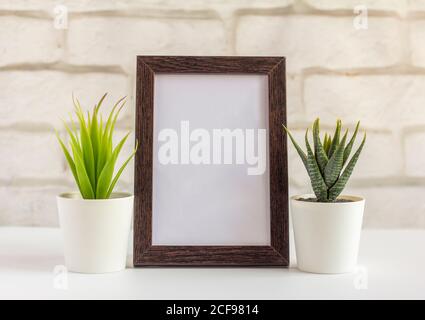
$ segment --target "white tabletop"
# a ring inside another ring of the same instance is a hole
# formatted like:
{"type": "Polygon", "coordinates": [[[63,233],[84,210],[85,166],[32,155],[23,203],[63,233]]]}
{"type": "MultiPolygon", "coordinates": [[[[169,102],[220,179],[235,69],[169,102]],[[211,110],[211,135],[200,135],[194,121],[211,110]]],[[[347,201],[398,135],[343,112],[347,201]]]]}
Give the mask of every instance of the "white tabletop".
{"type": "Polygon", "coordinates": [[[41,228],[19,228],[1,227],[0,232],[0,299],[46,299],[233,299],[408,299],[425,299],[425,230],[369,230],[363,231],[360,252],[358,272],[352,274],[338,275],[322,275],[303,273],[292,267],[288,269],[262,268],[156,268],[128,269],[120,273],[101,275],[88,275],[68,273],[66,277],[59,266],[54,273],[55,267],[64,263],[60,230],[41,228]]]}

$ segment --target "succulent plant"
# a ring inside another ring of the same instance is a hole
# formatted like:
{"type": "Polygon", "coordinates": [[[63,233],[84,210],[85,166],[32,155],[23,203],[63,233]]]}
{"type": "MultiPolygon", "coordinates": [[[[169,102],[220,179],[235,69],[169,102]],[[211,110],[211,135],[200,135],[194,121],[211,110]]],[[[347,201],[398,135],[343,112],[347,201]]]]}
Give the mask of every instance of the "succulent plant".
{"type": "Polygon", "coordinates": [[[120,176],[127,165],[137,151],[137,143],[134,150],[118,170],[114,176],[115,167],[117,162],[118,156],[130,133],[127,133],[117,145],[113,148],[113,140],[115,125],[119,114],[125,103],[125,98],[122,98],[115,104],[105,123],[99,111],[99,110],[106,96],[106,93],[94,107],[91,116],[89,111],[86,119],[78,99],[73,99],[76,114],[79,124],[79,134],[76,125],[71,117],[71,127],[64,120],[64,124],[69,137],[70,151],[56,132],[58,140],[73,175],[80,192],[84,199],[109,199],[120,176]]]}
{"type": "Polygon", "coordinates": [[[303,151],[287,128],[283,126],[299,155],[309,175],[314,193],[318,202],[335,202],[345,187],[353,171],[366,140],[366,132],[360,145],[349,161],[349,159],[359,128],[360,122],[357,123],[354,133],[347,144],[348,129],[341,138],[342,122],[337,120],[335,132],[333,136],[326,132],[322,141],[320,137],[319,117],[314,121],[312,131],[314,152],[310,145],[308,137],[309,129],[306,130],[305,141],[307,153],[303,151]]]}

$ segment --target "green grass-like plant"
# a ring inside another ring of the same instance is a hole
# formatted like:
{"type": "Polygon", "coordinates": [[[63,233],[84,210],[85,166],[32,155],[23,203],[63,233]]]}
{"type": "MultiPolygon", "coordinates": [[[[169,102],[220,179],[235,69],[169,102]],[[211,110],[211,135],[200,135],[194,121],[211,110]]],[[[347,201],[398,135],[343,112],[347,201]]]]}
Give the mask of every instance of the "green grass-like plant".
{"type": "Polygon", "coordinates": [[[69,151],[56,130],[56,135],[80,192],[83,199],[109,199],[119,178],[127,165],[134,156],[137,150],[137,143],[133,152],[122,165],[114,176],[114,172],[119,154],[128,137],[130,132],[125,135],[115,147],[113,145],[113,140],[115,125],[119,114],[125,104],[125,97],[118,100],[112,109],[105,123],[99,110],[107,95],[106,93],[93,108],[91,115],[88,110],[86,118],[79,101],[73,97],[73,101],[75,108],[75,112],[79,125],[79,131],[73,117],[69,126],[64,120],[64,124],[69,137],[69,151]]]}
{"type": "Polygon", "coordinates": [[[357,123],[355,130],[351,138],[347,144],[348,129],[341,139],[342,122],[337,120],[335,132],[333,136],[326,132],[322,141],[320,137],[319,117],[314,121],[312,133],[313,137],[314,151],[312,149],[309,142],[308,135],[309,129],[306,130],[305,141],[307,152],[306,154],[297,143],[288,129],[284,125],[284,128],[298,153],[307,171],[310,178],[313,190],[316,196],[317,202],[335,202],[345,187],[353,171],[366,140],[366,132],[359,147],[350,160],[349,159],[359,128],[360,122],[357,123]]]}

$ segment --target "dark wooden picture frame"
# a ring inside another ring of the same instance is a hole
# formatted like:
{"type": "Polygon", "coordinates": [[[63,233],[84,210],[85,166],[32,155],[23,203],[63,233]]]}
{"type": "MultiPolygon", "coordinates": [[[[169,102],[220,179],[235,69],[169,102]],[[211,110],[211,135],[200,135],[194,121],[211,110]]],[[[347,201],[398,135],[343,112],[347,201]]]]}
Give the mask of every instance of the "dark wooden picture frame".
{"type": "Polygon", "coordinates": [[[285,57],[202,57],[180,56],[137,56],[136,123],[136,139],[141,143],[135,159],[135,203],[134,226],[134,267],[151,266],[266,266],[287,267],[289,263],[288,200],[287,145],[286,137],[282,131],[282,124],[286,124],[285,57]],[[153,168],[154,80],[155,74],[263,74],[268,76],[269,126],[270,207],[270,218],[271,246],[162,246],[152,245],[152,197],[153,168]]]}

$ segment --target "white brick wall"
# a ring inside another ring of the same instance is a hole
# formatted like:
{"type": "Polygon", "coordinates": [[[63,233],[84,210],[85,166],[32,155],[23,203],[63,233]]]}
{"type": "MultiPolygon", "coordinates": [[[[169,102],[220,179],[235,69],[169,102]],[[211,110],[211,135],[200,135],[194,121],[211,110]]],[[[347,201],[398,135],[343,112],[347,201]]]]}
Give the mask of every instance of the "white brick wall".
{"type": "Polygon", "coordinates": [[[43,20],[35,18],[27,18],[11,16],[1,16],[0,23],[0,42],[2,47],[0,51],[0,66],[5,66],[11,64],[20,64],[50,63],[58,61],[62,53],[61,35],[60,31],[53,29],[51,20],[43,20]]]}
{"type": "Polygon", "coordinates": [[[362,185],[358,187],[349,187],[346,191],[347,194],[362,194],[366,199],[364,222],[364,226],[376,228],[423,228],[425,224],[425,214],[424,216],[425,205],[424,201],[419,200],[423,197],[423,186],[408,185],[401,187],[396,185],[395,181],[388,179],[374,185],[362,185]]]}
{"type": "Polygon", "coordinates": [[[304,87],[305,93],[304,98],[307,117],[311,120],[319,114],[324,121],[329,122],[338,117],[350,123],[354,123],[357,119],[361,119],[363,124],[371,128],[392,130],[406,126],[411,126],[424,124],[425,116],[424,112],[425,100],[424,90],[425,86],[425,76],[418,74],[405,74],[401,75],[395,74],[352,74],[354,75],[313,75],[306,78],[304,87]]]}
{"type": "MultiPolygon", "coordinates": [[[[425,183],[425,0],[419,0],[187,0],[119,0],[2,0],[0,7],[0,225],[57,225],[55,194],[74,188],[72,178],[54,138],[53,127],[60,127],[60,117],[65,117],[72,110],[71,93],[75,93],[85,105],[92,106],[104,91],[112,93],[109,102],[128,94],[128,107],[119,122],[120,134],[134,127],[135,54],[240,55],[285,55],[287,59],[287,81],[288,121],[297,138],[302,142],[305,127],[317,116],[321,117],[324,129],[331,129],[337,116],[342,118],[351,129],[358,119],[368,131],[368,142],[346,192],[363,195],[367,198],[365,227],[381,228],[404,227],[425,227],[425,202],[422,195],[425,183]],[[369,15],[367,31],[353,28],[353,8],[358,5],[366,5],[369,15]],[[60,31],[54,28],[55,8],[57,4],[65,5],[69,12],[68,28],[60,31]]],[[[294,150],[289,147],[290,193],[310,192],[308,177],[294,150]]],[[[124,173],[119,189],[132,191],[132,168],[124,173]]],[[[130,152],[132,145],[127,145],[126,152],[130,152]]]]}
{"type": "Polygon", "coordinates": [[[418,21],[414,21],[409,25],[410,31],[410,38],[409,38],[411,46],[411,54],[412,64],[421,67],[425,67],[425,47],[423,44],[425,37],[425,21],[420,20],[418,21]]]}
{"type": "Polygon", "coordinates": [[[425,177],[425,157],[420,157],[420,150],[425,150],[425,130],[423,129],[418,131],[408,132],[405,135],[404,148],[403,152],[405,156],[405,166],[406,174],[410,177],[425,177]]]}
{"type": "MultiPolygon", "coordinates": [[[[348,10],[352,11],[355,6],[364,5],[370,10],[378,10],[394,12],[395,11],[404,12],[408,6],[409,0],[364,0],[359,2],[358,0],[347,0],[343,1],[325,0],[307,0],[306,3],[312,7],[317,9],[324,10],[348,10]]],[[[413,0],[413,2],[417,0],[413,0]]]]}
{"type": "Polygon", "coordinates": [[[52,186],[35,185],[31,183],[27,182],[28,185],[19,184],[16,186],[4,186],[0,187],[0,212],[0,225],[18,225],[41,226],[58,226],[58,221],[56,203],[56,196],[62,192],[66,192],[69,186],[62,186],[52,184],[52,186]]]}
{"type": "Polygon", "coordinates": [[[13,131],[0,132],[0,148],[2,155],[0,170],[0,176],[2,180],[10,181],[21,178],[42,178],[46,177],[53,178],[61,178],[65,173],[65,162],[64,158],[57,147],[57,141],[53,132],[24,132],[15,130],[13,131]]]}
{"type": "Polygon", "coordinates": [[[313,15],[257,16],[244,16],[240,18],[237,34],[237,42],[236,46],[238,54],[260,54],[283,55],[288,57],[287,71],[292,72],[298,72],[305,68],[319,67],[332,69],[343,68],[361,68],[390,66],[400,61],[402,52],[401,43],[401,32],[400,23],[397,19],[376,17],[369,19],[369,27],[368,31],[353,29],[353,17],[317,16],[313,15]]]}
{"type": "Polygon", "coordinates": [[[72,20],[69,27],[68,46],[69,50],[68,59],[70,63],[82,65],[88,64],[95,65],[113,65],[118,64],[126,69],[129,73],[134,72],[137,54],[154,54],[160,52],[179,55],[221,55],[226,54],[226,45],[225,33],[222,22],[217,19],[156,19],[140,17],[133,18],[113,17],[106,19],[102,17],[92,17],[88,18],[79,18],[72,20]],[[123,56],[123,50],[127,52],[123,56]]]}
{"type": "MultiPolygon", "coordinates": [[[[91,108],[105,92],[111,92],[109,100],[110,104],[122,96],[129,95],[129,107],[131,104],[132,90],[129,80],[125,75],[119,74],[83,72],[79,73],[73,73],[58,71],[31,70],[5,71],[0,70],[0,125],[8,126],[23,123],[42,123],[58,126],[61,122],[61,118],[68,119],[69,112],[73,110],[72,99],[72,92],[84,106],[91,108]]],[[[124,110],[130,112],[130,107],[124,110]]]]}

